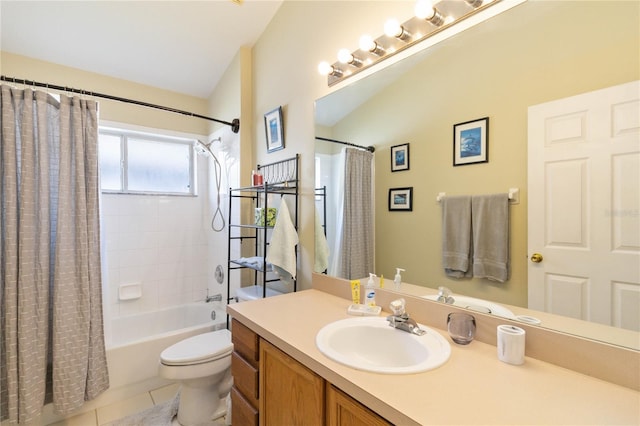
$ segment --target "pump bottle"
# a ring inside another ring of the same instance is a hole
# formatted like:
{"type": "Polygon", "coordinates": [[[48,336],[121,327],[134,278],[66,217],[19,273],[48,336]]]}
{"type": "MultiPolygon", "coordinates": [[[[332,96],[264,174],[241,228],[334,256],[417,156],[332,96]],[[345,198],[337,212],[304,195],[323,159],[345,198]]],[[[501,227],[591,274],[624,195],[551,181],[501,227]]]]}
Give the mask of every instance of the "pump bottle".
{"type": "Polygon", "coordinates": [[[376,306],[375,299],[376,292],[375,288],[374,277],[377,277],[376,274],[370,273],[369,279],[365,287],[365,305],[373,307],[376,306]]]}
{"type": "Polygon", "coordinates": [[[402,282],[401,271],[404,272],[405,270],[401,268],[396,268],[396,274],[394,278],[394,280],[395,290],[399,290],[402,282]]]}

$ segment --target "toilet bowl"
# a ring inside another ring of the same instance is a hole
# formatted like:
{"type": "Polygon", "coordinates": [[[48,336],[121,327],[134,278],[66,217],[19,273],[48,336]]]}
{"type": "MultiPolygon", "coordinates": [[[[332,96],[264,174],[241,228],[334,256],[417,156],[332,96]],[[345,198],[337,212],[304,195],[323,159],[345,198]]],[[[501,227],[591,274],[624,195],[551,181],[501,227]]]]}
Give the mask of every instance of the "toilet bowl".
{"type": "Polygon", "coordinates": [[[164,378],[181,382],[180,397],[177,419],[181,425],[188,426],[212,424],[214,420],[218,419],[226,414],[226,398],[230,391],[232,385],[231,366],[231,355],[233,348],[230,332],[226,329],[201,334],[187,338],[165,349],[160,356],[159,375],[164,378]]]}

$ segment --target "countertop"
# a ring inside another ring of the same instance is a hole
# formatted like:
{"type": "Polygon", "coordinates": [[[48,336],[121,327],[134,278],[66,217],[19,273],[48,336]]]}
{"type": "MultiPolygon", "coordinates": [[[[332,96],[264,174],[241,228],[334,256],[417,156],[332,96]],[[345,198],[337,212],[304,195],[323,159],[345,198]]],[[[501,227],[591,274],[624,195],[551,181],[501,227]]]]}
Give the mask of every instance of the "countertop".
{"type": "Polygon", "coordinates": [[[227,309],[230,315],[321,376],[391,422],[399,425],[454,424],[560,424],[564,425],[605,424],[640,425],[640,392],[594,378],[532,358],[527,357],[524,365],[516,366],[498,361],[495,346],[475,341],[465,347],[452,343],[445,330],[429,327],[439,332],[451,343],[452,353],[450,359],[441,367],[424,373],[404,375],[388,375],[360,371],[337,363],[323,355],[315,346],[315,336],[324,325],[337,320],[351,317],[346,313],[350,301],[313,289],[264,299],[228,305],[227,309]]]}

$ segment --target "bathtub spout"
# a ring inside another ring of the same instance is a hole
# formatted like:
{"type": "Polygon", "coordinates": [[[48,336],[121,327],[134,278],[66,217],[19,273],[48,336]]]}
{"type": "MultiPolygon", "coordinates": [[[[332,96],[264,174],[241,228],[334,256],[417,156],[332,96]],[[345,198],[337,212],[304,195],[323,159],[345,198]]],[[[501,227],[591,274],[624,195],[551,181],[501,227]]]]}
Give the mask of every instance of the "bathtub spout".
{"type": "Polygon", "coordinates": [[[205,301],[207,303],[214,301],[222,301],[222,295],[220,294],[216,294],[212,296],[210,296],[207,294],[205,301]]]}

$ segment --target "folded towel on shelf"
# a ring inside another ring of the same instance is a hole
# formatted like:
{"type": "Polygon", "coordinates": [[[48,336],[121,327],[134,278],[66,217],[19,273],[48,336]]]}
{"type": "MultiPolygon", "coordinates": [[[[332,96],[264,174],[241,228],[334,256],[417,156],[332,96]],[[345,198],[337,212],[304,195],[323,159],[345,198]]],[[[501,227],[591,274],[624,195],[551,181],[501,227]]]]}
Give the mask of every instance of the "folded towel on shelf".
{"type": "MultiPolygon", "coordinates": [[[[264,258],[261,256],[255,256],[251,257],[241,257],[233,262],[254,268],[262,268],[264,264],[264,258]]],[[[271,265],[267,262],[267,271],[271,271],[271,265]]]]}
{"type": "Polygon", "coordinates": [[[471,277],[473,272],[471,265],[472,248],[471,217],[471,196],[447,196],[442,199],[442,242],[443,264],[446,275],[454,278],[471,277]]]}
{"type": "Polygon", "coordinates": [[[321,273],[328,269],[328,259],[330,251],[329,247],[322,224],[321,224],[318,212],[316,210],[315,215],[315,251],[314,272],[321,273]]]}
{"type": "Polygon", "coordinates": [[[299,241],[297,232],[291,220],[291,217],[284,197],[281,201],[276,222],[269,245],[268,252],[266,257],[267,261],[272,264],[274,272],[279,276],[282,281],[288,284],[296,277],[297,264],[296,251],[296,246],[299,241]]]}
{"type": "Polygon", "coordinates": [[[509,216],[508,193],[472,196],[473,258],[473,275],[480,278],[487,278],[494,281],[503,282],[508,279],[509,271],[509,216]]]}

